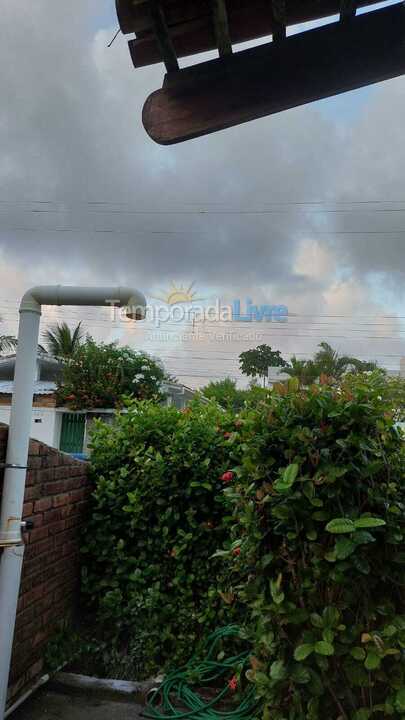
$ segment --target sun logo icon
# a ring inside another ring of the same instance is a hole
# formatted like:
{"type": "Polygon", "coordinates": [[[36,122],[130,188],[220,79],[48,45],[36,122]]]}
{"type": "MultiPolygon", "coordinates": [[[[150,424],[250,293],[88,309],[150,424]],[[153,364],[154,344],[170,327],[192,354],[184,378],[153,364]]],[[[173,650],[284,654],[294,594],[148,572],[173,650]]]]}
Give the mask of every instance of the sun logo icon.
{"type": "Polygon", "coordinates": [[[172,281],[171,286],[167,292],[163,292],[158,296],[156,298],[171,306],[181,304],[190,304],[198,300],[202,300],[204,298],[198,298],[195,291],[193,289],[194,283],[186,287],[182,285],[178,285],[172,281]]]}

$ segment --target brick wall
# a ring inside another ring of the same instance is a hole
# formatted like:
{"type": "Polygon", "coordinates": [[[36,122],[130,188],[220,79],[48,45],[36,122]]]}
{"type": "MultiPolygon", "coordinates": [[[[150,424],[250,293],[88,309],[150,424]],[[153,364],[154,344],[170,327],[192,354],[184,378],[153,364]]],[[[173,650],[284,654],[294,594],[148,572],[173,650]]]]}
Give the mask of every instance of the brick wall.
{"type": "MultiPolygon", "coordinates": [[[[9,704],[13,702],[43,675],[45,647],[49,639],[61,623],[73,615],[77,606],[79,578],[79,535],[91,489],[87,476],[87,464],[75,460],[69,456],[36,441],[31,441],[29,455],[24,508],[24,519],[34,521],[34,530],[27,534],[22,581],[20,591],[9,690],[9,704]]],[[[7,426],[0,426],[0,462],[4,462],[8,430],[7,426]]]]}

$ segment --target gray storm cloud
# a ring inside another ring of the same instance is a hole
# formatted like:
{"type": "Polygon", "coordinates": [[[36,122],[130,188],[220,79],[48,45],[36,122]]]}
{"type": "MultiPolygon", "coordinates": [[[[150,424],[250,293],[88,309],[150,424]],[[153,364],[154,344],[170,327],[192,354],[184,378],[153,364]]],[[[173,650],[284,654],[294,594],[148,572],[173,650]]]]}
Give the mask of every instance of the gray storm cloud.
{"type": "MultiPolygon", "coordinates": [[[[146,96],[161,83],[163,72],[161,66],[133,72],[124,38],[118,38],[111,49],[106,48],[115,28],[113,1],[79,0],[63,3],[2,0],[0,142],[0,244],[3,267],[14,268],[16,296],[21,285],[40,281],[83,282],[136,282],[145,289],[164,286],[177,277],[227,294],[254,292],[259,300],[271,294],[309,312],[327,312],[349,301],[335,290],[344,272],[346,293],[357,297],[357,310],[385,310],[381,296],[375,298],[368,277],[378,272],[403,301],[405,212],[375,212],[376,208],[398,209],[398,205],[378,206],[350,206],[350,213],[323,212],[338,201],[402,199],[405,150],[401,118],[405,109],[405,78],[357,94],[354,111],[352,94],[333,102],[307,106],[176,147],[160,148],[148,139],[141,125],[141,109],[146,96]],[[307,242],[315,243],[330,259],[313,273],[301,258],[307,242]],[[289,201],[324,201],[332,205],[286,206],[289,201]]],[[[3,283],[10,293],[10,279],[3,283]]]]}

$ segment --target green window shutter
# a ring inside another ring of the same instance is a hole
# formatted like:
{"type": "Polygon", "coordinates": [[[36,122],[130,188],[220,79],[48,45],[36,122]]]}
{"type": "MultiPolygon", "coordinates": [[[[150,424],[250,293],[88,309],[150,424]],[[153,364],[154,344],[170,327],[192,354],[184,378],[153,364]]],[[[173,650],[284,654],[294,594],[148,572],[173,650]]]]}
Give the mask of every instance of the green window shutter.
{"type": "Polygon", "coordinates": [[[79,453],[83,452],[86,416],[84,414],[68,413],[63,413],[60,443],[60,450],[67,453],[79,453]]]}

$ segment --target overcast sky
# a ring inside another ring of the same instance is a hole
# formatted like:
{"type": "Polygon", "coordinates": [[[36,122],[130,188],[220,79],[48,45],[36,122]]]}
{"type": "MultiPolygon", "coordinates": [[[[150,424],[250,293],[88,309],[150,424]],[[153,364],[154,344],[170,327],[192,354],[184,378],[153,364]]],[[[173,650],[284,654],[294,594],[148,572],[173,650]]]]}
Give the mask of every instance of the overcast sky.
{"type": "MultiPolygon", "coordinates": [[[[0,51],[1,76],[0,135],[0,312],[7,330],[16,331],[17,299],[25,288],[41,283],[136,285],[149,296],[168,289],[172,281],[188,286],[192,281],[199,296],[286,304],[294,317],[282,327],[256,325],[251,331],[287,354],[310,355],[320,340],[326,339],[343,351],[351,351],[395,369],[405,351],[405,218],[403,117],[405,110],[405,77],[294,110],[168,149],[153,144],[142,129],[141,112],[145,98],[162,83],[163,66],[133,71],[125,38],[119,36],[110,50],[107,46],[117,27],[112,0],[70,0],[69,4],[44,0],[3,0],[0,51]]],[[[211,376],[237,375],[237,354],[254,343],[252,337],[232,341],[213,335],[190,339],[177,332],[170,338],[156,337],[149,327],[135,329],[103,322],[85,310],[84,321],[96,337],[116,338],[163,356],[170,371],[191,384],[202,384],[211,376]]],[[[64,314],[72,323],[81,316],[75,309],[64,314]]]]}

